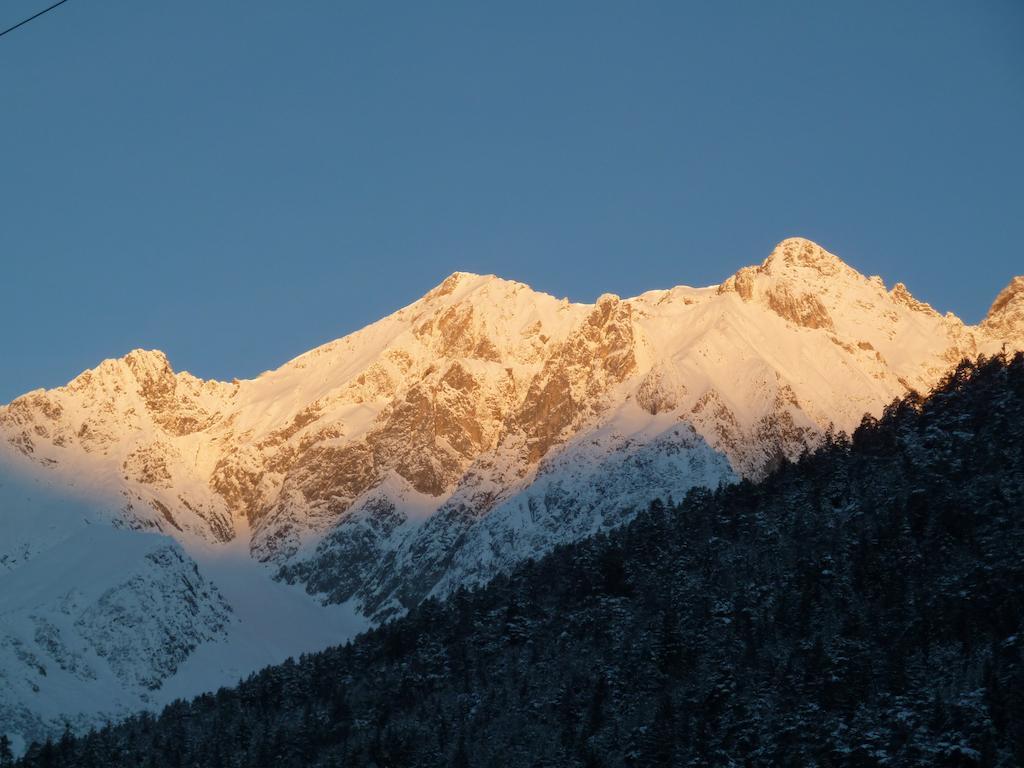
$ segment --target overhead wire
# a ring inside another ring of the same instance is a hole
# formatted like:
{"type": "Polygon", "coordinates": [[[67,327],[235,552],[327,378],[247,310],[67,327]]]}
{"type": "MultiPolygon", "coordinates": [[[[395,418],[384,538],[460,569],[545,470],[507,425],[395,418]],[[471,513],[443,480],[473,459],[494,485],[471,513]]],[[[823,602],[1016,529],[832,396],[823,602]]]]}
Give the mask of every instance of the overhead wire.
{"type": "Polygon", "coordinates": [[[59,0],[59,1],[16,24],[0,32],[0,37],[1,37],[38,18],[66,2],[68,0],[59,0]]]}

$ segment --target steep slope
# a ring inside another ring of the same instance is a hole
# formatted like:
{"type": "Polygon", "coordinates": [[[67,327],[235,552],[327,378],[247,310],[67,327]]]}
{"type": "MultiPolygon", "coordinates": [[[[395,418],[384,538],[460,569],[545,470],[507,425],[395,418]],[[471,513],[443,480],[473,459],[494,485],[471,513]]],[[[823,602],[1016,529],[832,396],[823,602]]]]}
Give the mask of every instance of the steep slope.
{"type": "Polygon", "coordinates": [[[89,530],[51,549],[48,557],[38,557],[0,579],[0,732],[18,734],[24,739],[46,738],[65,720],[82,725],[94,724],[99,718],[120,716],[163,700],[152,695],[197,646],[224,638],[232,615],[229,607],[174,541],[163,537],[128,533],[95,524],[89,530]]]}
{"type": "Polygon", "coordinates": [[[174,539],[115,529],[97,517],[94,501],[54,486],[42,472],[0,477],[0,657],[0,731],[26,739],[50,736],[64,719],[83,724],[94,722],[96,716],[131,713],[151,701],[150,695],[198,645],[221,638],[230,619],[230,609],[174,539]]]}
{"type": "Polygon", "coordinates": [[[248,556],[247,547],[191,547],[188,554],[176,540],[158,533],[112,526],[104,498],[56,484],[44,467],[32,472],[0,473],[0,733],[11,738],[17,748],[28,741],[61,734],[67,724],[79,729],[237,680],[252,670],[294,654],[321,648],[366,626],[344,608],[325,609],[300,590],[270,581],[269,574],[248,556]]]}
{"type": "Polygon", "coordinates": [[[74,740],[34,748],[19,768],[154,765],[334,766],[339,765],[574,766],[789,765],[1010,767],[1024,763],[1024,600],[1024,355],[959,366],[927,401],[911,394],[876,421],[755,483],[693,493],[674,509],[654,503],[648,512],[611,533],[571,545],[449,602],[427,601],[402,618],[342,646],[262,671],[238,686],[74,740]]]}

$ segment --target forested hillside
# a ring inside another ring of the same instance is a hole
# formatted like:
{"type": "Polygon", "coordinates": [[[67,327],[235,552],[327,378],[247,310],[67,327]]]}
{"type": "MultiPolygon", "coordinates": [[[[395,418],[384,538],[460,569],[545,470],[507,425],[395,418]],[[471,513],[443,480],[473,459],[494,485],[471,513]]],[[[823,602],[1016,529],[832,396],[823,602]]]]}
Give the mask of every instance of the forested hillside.
{"type": "Polygon", "coordinates": [[[693,491],[679,505],[657,505],[614,534],[563,547],[474,592],[459,591],[449,603],[426,602],[407,616],[345,645],[258,673],[238,686],[80,737],[32,748],[18,766],[618,766],[622,765],[1015,766],[1024,762],[1024,356],[961,364],[926,400],[912,396],[890,406],[879,421],[866,420],[850,439],[837,437],[816,453],[782,467],[760,484],[743,483],[713,492],[693,491]]]}

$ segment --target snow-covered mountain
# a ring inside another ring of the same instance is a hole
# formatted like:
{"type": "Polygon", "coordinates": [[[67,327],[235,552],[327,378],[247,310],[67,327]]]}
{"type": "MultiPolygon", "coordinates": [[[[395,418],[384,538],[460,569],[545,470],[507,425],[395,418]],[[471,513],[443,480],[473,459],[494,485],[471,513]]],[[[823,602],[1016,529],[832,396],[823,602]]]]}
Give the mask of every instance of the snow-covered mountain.
{"type": "Polygon", "coordinates": [[[760,266],[744,268],[718,286],[652,291],[628,300],[606,293],[593,305],[569,303],[498,277],[455,273],[421,299],[378,322],[250,380],[217,383],[174,371],[162,353],[138,350],[101,364],[54,391],[36,390],[0,408],[0,462],[18,493],[0,496],[0,701],[16,702],[22,723],[35,714],[111,711],[163,701],[168,692],[191,693],[318,641],[339,640],[368,621],[392,617],[424,597],[485,580],[515,562],[625,521],[654,496],[681,498],[690,488],[755,477],[816,443],[829,427],[846,431],[908,389],[927,390],[961,357],[1024,347],[1024,278],[1014,278],[978,327],[915,300],[901,283],[888,290],[879,277],[865,277],[810,241],[792,238],[781,243],[760,266]],[[54,667],[79,680],[74,691],[106,690],[77,711],[38,686],[54,667]],[[258,621],[290,636],[255,650],[249,624],[258,621]],[[149,651],[163,635],[182,639],[169,658],[149,651]],[[59,659],[78,658],[94,675],[65,670],[59,659]],[[118,560],[94,569],[86,551],[118,560]],[[326,609],[322,627],[315,619],[320,601],[344,606],[326,609]],[[105,642],[116,635],[131,647],[113,652],[105,642]],[[41,490],[31,502],[21,490],[26,482],[41,490]]]}
{"type": "Polygon", "coordinates": [[[45,467],[7,467],[0,471],[0,732],[12,737],[17,749],[32,740],[60,734],[66,722],[76,729],[234,682],[251,671],[299,653],[322,648],[367,626],[345,606],[324,607],[299,589],[272,581],[268,571],[250,558],[242,536],[229,545],[212,546],[190,541],[187,547],[159,532],[111,524],[113,507],[101,497],[56,479],[45,467]]]}

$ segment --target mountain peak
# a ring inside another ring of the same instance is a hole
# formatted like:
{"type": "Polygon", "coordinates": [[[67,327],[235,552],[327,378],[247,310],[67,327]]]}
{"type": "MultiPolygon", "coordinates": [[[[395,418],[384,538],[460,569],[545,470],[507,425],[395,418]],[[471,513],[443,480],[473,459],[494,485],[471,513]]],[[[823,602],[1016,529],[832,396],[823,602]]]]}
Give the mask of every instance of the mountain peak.
{"type": "Polygon", "coordinates": [[[468,279],[478,278],[480,276],[473,273],[459,271],[455,271],[427,293],[423,299],[428,300],[442,297],[452,293],[463,283],[468,279]]]}
{"type": "Polygon", "coordinates": [[[95,368],[84,371],[69,382],[67,386],[74,390],[90,387],[101,381],[113,381],[126,374],[141,382],[173,376],[174,372],[166,356],[162,351],[137,348],[122,357],[105,359],[95,368]]]}
{"type": "Polygon", "coordinates": [[[785,319],[803,327],[835,330],[828,310],[819,295],[835,291],[844,292],[845,287],[866,279],[840,259],[812,241],[799,237],[791,237],[779,243],[761,265],[742,268],[718,287],[718,294],[735,293],[744,301],[757,300],[785,319]]]}
{"type": "Polygon", "coordinates": [[[784,240],[777,245],[762,265],[762,269],[769,273],[774,273],[781,267],[791,266],[801,269],[808,269],[825,276],[835,275],[844,270],[853,270],[839,258],[812,241],[801,237],[792,237],[784,240]]]}
{"type": "Polygon", "coordinates": [[[519,282],[502,278],[493,274],[480,274],[463,271],[455,271],[424,296],[422,300],[429,301],[455,294],[466,295],[475,291],[480,288],[493,285],[504,286],[511,288],[529,288],[529,286],[519,282]]]}
{"type": "Polygon", "coordinates": [[[147,350],[139,348],[133,350],[123,357],[113,362],[117,367],[126,368],[140,385],[145,385],[153,381],[165,380],[174,376],[174,371],[166,355],[161,350],[147,350]]]}
{"type": "Polygon", "coordinates": [[[136,348],[131,351],[120,360],[133,370],[146,369],[162,369],[171,367],[169,361],[165,353],[159,350],[148,350],[140,348],[136,348]]]}
{"type": "Polygon", "coordinates": [[[1014,277],[1006,287],[998,294],[982,324],[988,330],[1024,335],[1024,274],[1014,277]]]}

